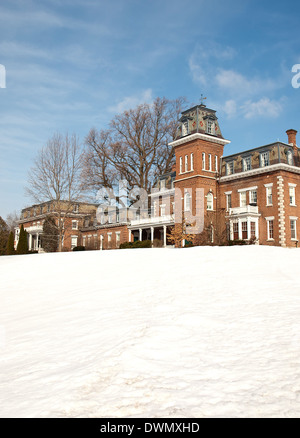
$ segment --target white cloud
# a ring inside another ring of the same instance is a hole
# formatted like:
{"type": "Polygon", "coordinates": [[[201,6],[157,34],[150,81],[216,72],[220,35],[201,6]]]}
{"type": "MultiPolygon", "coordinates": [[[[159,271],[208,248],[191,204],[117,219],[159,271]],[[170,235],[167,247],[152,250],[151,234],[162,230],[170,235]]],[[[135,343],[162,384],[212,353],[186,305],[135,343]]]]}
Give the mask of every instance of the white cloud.
{"type": "Polygon", "coordinates": [[[233,70],[228,70],[222,69],[216,74],[215,79],[217,86],[231,93],[234,92],[244,96],[245,95],[249,96],[254,95],[263,91],[268,91],[275,90],[279,85],[277,81],[270,78],[264,79],[257,77],[249,78],[243,75],[238,72],[233,70]]]}
{"type": "Polygon", "coordinates": [[[109,111],[115,113],[121,113],[126,110],[128,110],[135,107],[140,104],[145,103],[151,103],[153,99],[152,89],[146,89],[139,95],[137,95],[127,96],[118,103],[108,108],[109,111]]]}
{"type": "Polygon", "coordinates": [[[231,118],[235,116],[237,112],[237,102],[232,99],[226,101],[224,106],[222,109],[225,113],[228,118],[231,118]]]}
{"type": "Polygon", "coordinates": [[[280,102],[264,97],[259,100],[255,102],[248,101],[242,106],[242,110],[246,119],[250,119],[258,116],[262,117],[275,118],[279,116],[282,111],[282,106],[280,102]]]}

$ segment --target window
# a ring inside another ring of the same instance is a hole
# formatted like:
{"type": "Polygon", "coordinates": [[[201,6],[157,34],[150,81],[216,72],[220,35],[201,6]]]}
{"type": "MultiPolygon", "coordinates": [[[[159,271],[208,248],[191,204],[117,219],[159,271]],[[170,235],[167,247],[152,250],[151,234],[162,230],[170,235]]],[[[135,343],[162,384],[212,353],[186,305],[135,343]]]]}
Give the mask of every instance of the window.
{"type": "Polygon", "coordinates": [[[206,162],[205,157],[205,153],[202,153],[202,169],[205,170],[205,165],[206,167],[205,160],[206,162]]]}
{"type": "Polygon", "coordinates": [[[40,215],[44,214],[43,213],[43,206],[40,206],[40,215]]]}
{"type": "Polygon", "coordinates": [[[246,195],[247,195],[246,191],[242,191],[244,192],[240,192],[240,207],[245,207],[247,204],[247,199],[246,195]]]}
{"type": "Polygon", "coordinates": [[[226,209],[228,212],[231,207],[232,209],[232,202],[231,193],[227,193],[229,194],[226,194],[226,209]]]}
{"type": "Polygon", "coordinates": [[[112,234],[110,233],[107,234],[108,238],[108,248],[111,249],[112,245],[112,234]]]}
{"type": "Polygon", "coordinates": [[[73,230],[77,230],[78,228],[78,221],[74,220],[72,220],[72,228],[73,230]]]}
{"type": "Polygon", "coordinates": [[[213,120],[209,119],[207,121],[207,133],[210,134],[214,134],[214,124],[213,120]]]}
{"type": "Polygon", "coordinates": [[[47,212],[49,213],[51,208],[51,204],[49,203],[47,206],[47,212]]]}
{"type": "Polygon", "coordinates": [[[292,151],[288,151],[287,154],[287,162],[289,165],[293,165],[293,158],[292,151]]]}
{"type": "Polygon", "coordinates": [[[80,212],[79,211],[79,205],[77,204],[75,204],[73,208],[73,212],[76,213],[80,212]]]}
{"type": "Polygon", "coordinates": [[[191,196],[189,192],[186,192],[184,196],[184,211],[190,211],[191,209],[191,196]]]}
{"type": "Polygon", "coordinates": [[[120,232],[116,232],[116,248],[119,248],[120,244],[120,232]]]}
{"type": "Polygon", "coordinates": [[[187,120],[183,122],[182,125],[182,136],[186,136],[188,133],[188,122],[187,120]]]}
{"type": "Polygon", "coordinates": [[[83,246],[85,247],[86,245],[86,236],[83,236],[82,241],[83,246]]]}
{"type": "Polygon", "coordinates": [[[234,240],[238,240],[239,238],[239,226],[238,222],[234,222],[233,225],[233,238],[234,240]]]}
{"type": "Polygon", "coordinates": [[[188,170],[188,155],[185,155],[185,172],[189,171],[188,170]]]}
{"type": "Polygon", "coordinates": [[[272,204],[272,186],[266,186],[266,204],[267,206],[271,206],[272,204]]]}
{"type": "Polygon", "coordinates": [[[243,160],[243,171],[246,171],[251,170],[251,157],[245,157],[243,160]]]}
{"type": "Polygon", "coordinates": [[[71,236],[71,247],[72,249],[77,246],[77,241],[78,237],[76,236],[71,236]]]}
{"type": "Polygon", "coordinates": [[[166,181],[167,180],[163,179],[161,180],[160,181],[160,188],[161,192],[163,190],[165,190],[166,186],[166,181]]]}
{"type": "Polygon", "coordinates": [[[244,240],[248,239],[248,225],[247,221],[243,221],[245,222],[242,222],[242,239],[244,240]]]}
{"type": "Polygon", "coordinates": [[[250,222],[250,237],[251,239],[255,239],[256,237],[256,223],[254,222],[250,222]]]}
{"type": "Polygon", "coordinates": [[[261,167],[264,167],[269,166],[270,162],[269,161],[269,152],[262,152],[260,155],[260,159],[261,167]]]}
{"type": "Polygon", "coordinates": [[[180,157],[180,173],[182,173],[183,168],[183,164],[182,157],[180,157]]]}
{"type": "Polygon", "coordinates": [[[161,212],[161,216],[165,216],[166,212],[166,205],[164,204],[163,203],[160,207],[161,212]]]}
{"type": "Polygon", "coordinates": [[[251,190],[250,193],[250,203],[253,204],[257,204],[257,191],[255,190],[251,190]]]}
{"type": "Polygon", "coordinates": [[[217,173],[218,169],[218,158],[215,154],[215,170],[217,173]]]}
{"type": "Polygon", "coordinates": [[[234,162],[232,161],[228,162],[226,164],[226,174],[229,175],[233,174],[234,172],[234,162]]]}
{"type": "Polygon", "coordinates": [[[94,237],[94,249],[98,249],[98,241],[97,234],[96,234],[92,237],[94,237]]]}
{"type": "Polygon", "coordinates": [[[271,219],[267,219],[267,236],[268,240],[273,240],[274,238],[274,222],[273,218],[271,219]]]}
{"type": "Polygon", "coordinates": [[[295,195],[295,187],[294,185],[290,185],[289,188],[289,193],[290,205],[292,206],[296,206],[295,195]]]}
{"type": "Polygon", "coordinates": [[[207,210],[213,210],[213,193],[211,192],[209,192],[207,196],[207,210]]]}
{"type": "Polygon", "coordinates": [[[292,240],[296,240],[297,239],[296,228],[296,218],[290,218],[290,222],[291,238],[292,240]]]}
{"type": "Polygon", "coordinates": [[[195,169],[194,168],[194,155],[192,152],[190,156],[190,160],[191,170],[195,169]]]}
{"type": "Polygon", "coordinates": [[[208,170],[211,171],[212,169],[212,155],[210,154],[208,154],[208,170]]]}

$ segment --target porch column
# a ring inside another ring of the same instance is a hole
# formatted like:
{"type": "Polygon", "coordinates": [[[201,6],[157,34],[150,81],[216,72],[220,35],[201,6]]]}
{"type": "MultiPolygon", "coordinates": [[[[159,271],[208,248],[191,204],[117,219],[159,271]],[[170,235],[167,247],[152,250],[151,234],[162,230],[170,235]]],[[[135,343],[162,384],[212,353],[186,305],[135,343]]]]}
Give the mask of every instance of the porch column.
{"type": "Polygon", "coordinates": [[[249,217],[247,219],[247,239],[250,240],[251,236],[251,223],[249,217]]]}
{"type": "Polygon", "coordinates": [[[129,242],[131,242],[132,238],[132,233],[130,229],[129,230],[129,242]]]}
{"type": "Polygon", "coordinates": [[[103,235],[100,235],[100,250],[103,250],[103,235]]]}
{"type": "Polygon", "coordinates": [[[142,241],[142,230],[143,229],[139,228],[139,240],[142,241]]]}
{"type": "Polygon", "coordinates": [[[239,217],[238,222],[238,226],[239,236],[239,240],[242,240],[242,231],[241,220],[239,217]]]}
{"type": "Polygon", "coordinates": [[[29,248],[28,248],[31,252],[32,248],[32,235],[33,234],[29,233],[29,245],[28,243],[29,248]]]}
{"type": "Polygon", "coordinates": [[[38,252],[39,248],[39,235],[37,232],[36,237],[36,249],[38,252]]]}
{"type": "Polygon", "coordinates": [[[154,227],[152,227],[150,228],[151,232],[151,241],[153,245],[154,235],[154,227]]]}
{"type": "Polygon", "coordinates": [[[163,226],[164,241],[164,247],[166,247],[166,225],[163,226]]]}

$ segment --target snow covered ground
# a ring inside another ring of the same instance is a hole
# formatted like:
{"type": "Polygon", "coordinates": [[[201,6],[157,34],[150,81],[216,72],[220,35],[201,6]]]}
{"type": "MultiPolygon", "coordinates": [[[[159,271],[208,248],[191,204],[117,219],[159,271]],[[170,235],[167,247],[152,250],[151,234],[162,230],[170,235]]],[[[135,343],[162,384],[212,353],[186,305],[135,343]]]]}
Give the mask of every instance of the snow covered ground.
{"type": "Polygon", "coordinates": [[[247,247],[203,247],[184,249],[142,249],[0,257],[0,417],[241,417],[300,416],[300,250],[251,246],[247,247]]]}

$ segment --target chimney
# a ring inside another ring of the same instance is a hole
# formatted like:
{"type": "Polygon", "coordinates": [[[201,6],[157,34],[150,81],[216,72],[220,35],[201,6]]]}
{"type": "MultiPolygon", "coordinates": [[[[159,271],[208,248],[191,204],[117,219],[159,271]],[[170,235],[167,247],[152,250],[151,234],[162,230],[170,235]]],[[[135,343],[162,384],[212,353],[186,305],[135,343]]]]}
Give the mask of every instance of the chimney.
{"type": "Polygon", "coordinates": [[[288,144],[292,145],[293,147],[297,147],[296,141],[296,137],[297,131],[293,129],[290,129],[286,131],[286,132],[288,136],[288,144]]]}

